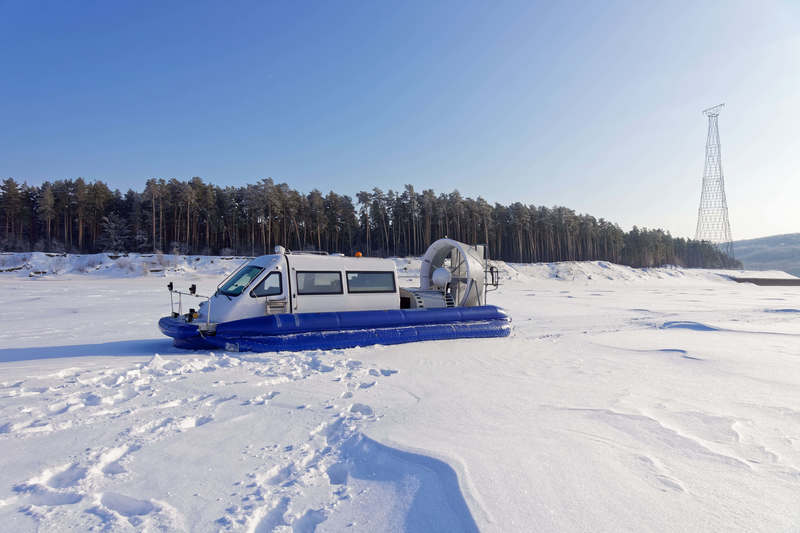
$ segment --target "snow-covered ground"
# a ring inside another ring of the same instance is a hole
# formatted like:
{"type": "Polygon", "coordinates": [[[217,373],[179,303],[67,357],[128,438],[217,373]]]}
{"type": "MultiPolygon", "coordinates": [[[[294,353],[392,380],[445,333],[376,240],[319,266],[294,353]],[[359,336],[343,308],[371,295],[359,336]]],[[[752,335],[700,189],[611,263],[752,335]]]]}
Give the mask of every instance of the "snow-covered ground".
{"type": "MultiPolygon", "coordinates": [[[[140,256],[112,259],[106,256],[50,257],[43,254],[0,255],[0,286],[0,528],[4,531],[118,530],[221,531],[796,531],[800,524],[800,287],[760,287],[728,281],[728,273],[672,268],[638,270],[600,262],[501,266],[503,285],[489,300],[510,310],[515,326],[510,338],[448,341],[334,351],[270,354],[182,353],[160,334],[155,322],[169,310],[166,280],[209,292],[237,259],[140,256]]],[[[405,284],[415,285],[419,261],[397,259],[405,284]]]]}

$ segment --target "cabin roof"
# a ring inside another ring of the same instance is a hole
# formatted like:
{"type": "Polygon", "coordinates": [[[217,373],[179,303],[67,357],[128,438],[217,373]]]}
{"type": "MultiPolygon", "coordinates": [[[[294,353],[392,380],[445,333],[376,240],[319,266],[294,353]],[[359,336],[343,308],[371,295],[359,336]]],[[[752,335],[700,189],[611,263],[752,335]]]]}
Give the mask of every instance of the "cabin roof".
{"type": "Polygon", "coordinates": [[[281,257],[280,255],[271,254],[259,256],[250,261],[250,265],[263,267],[267,268],[271,268],[281,257]]]}
{"type": "Polygon", "coordinates": [[[370,270],[395,271],[395,265],[392,260],[379,258],[357,257],[338,256],[330,255],[302,254],[291,254],[287,256],[290,267],[299,270],[303,269],[318,270],[324,270],[328,268],[332,270],[370,270]]]}
{"type": "MultiPolygon", "coordinates": [[[[290,267],[299,270],[307,269],[312,270],[345,270],[396,271],[396,264],[390,259],[366,257],[356,257],[336,255],[304,254],[299,253],[297,254],[287,254],[290,267]]],[[[283,256],[271,254],[257,257],[251,261],[252,265],[267,268],[274,268],[283,256]]]]}

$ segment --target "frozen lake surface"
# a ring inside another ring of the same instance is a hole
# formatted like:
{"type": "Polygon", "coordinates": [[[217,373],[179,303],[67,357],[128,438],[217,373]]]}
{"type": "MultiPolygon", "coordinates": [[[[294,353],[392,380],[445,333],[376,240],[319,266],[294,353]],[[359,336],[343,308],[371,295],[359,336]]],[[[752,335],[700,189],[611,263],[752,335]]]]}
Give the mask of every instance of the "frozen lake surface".
{"type": "MultiPolygon", "coordinates": [[[[605,263],[501,265],[503,286],[488,300],[509,310],[515,324],[510,338],[446,341],[344,350],[273,354],[182,352],[158,332],[156,321],[170,310],[166,280],[209,293],[232,264],[206,258],[165,264],[162,272],[137,256],[120,269],[108,260],[30,257],[5,258],[5,266],[30,265],[1,275],[0,386],[0,517],[5,531],[442,531],[794,531],[800,526],[800,287],[762,287],[733,283],[721,273],[670,268],[638,270],[605,263]],[[52,273],[29,278],[31,270],[52,273]]],[[[416,285],[417,261],[400,259],[401,284],[416,285]]]]}

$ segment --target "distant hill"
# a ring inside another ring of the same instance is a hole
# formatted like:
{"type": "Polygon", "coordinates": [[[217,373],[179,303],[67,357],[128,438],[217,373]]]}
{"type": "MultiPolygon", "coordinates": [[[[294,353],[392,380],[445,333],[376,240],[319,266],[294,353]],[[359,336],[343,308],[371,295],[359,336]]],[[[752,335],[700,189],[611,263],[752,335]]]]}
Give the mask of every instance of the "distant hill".
{"type": "Polygon", "coordinates": [[[735,258],[742,262],[745,269],[762,270],[770,269],[775,270],[781,270],[800,277],[800,233],[794,233],[733,242],[735,258]]]}

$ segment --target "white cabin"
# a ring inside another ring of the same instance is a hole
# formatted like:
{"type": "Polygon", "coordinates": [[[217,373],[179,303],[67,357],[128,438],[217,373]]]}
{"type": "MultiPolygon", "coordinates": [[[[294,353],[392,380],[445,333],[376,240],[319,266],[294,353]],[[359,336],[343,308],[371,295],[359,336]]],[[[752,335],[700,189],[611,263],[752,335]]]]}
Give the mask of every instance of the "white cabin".
{"type": "Polygon", "coordinates": [[[389,259],[298,253],[280,253],[258,257],[241,267],[219,285],[216,292],[208,301],[201,304],[196,321],[218,323],[271,314],[396,309],[400,308],[400,297],[395,263],[389,259]],[[211,316],[206,315],[210,309],[211,316]]]}
{"type": "Polygon", "coordinates": [[[186,293],[173,290],[173,283],[168,284],[171,297],[178,295],[178,313],[173,309],[173,317],[189,322],[197,321],[200,329],[215,330],[216,324],[266,315],[402,309],[414,309],[481,306],[485,304],[487,292],[498,287],[498,273],[496,267],[488,265],[483,246],[471,246],[446,238],[431,243],[421,262],[419,288],[399,288],[395,263],[389,259],[344,256],[340,254],[292,253],[279,246],[275,250],[276,254],[260,256],[243,265],[219,284],[215,293],[209,297],[197,295],[195,285],[186,293]],[[193,310],[182,316],[181,295],[205,298],[197,313],[193,310]]]}

